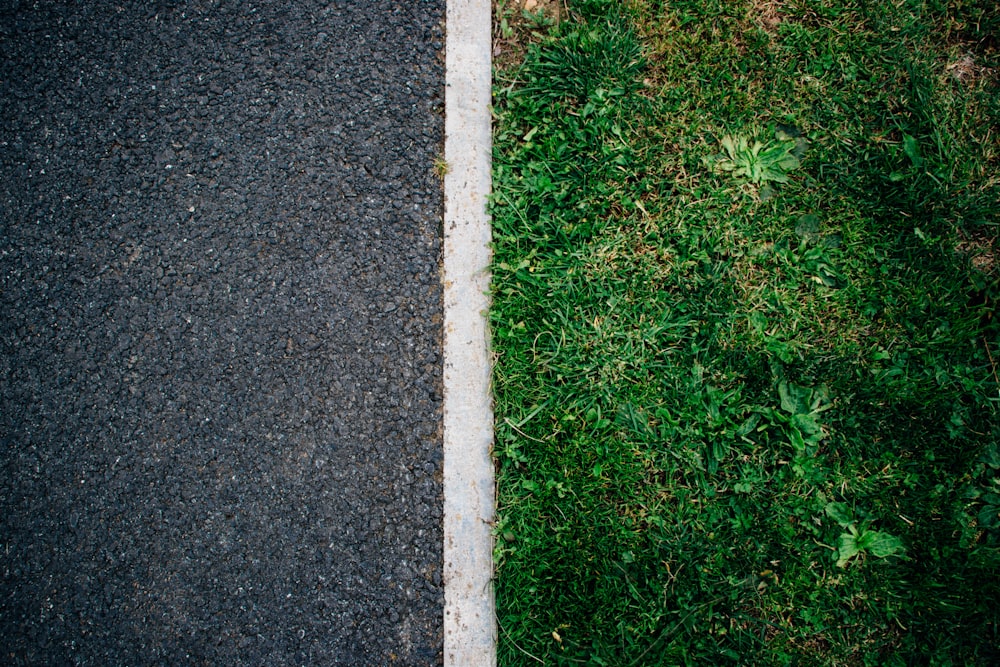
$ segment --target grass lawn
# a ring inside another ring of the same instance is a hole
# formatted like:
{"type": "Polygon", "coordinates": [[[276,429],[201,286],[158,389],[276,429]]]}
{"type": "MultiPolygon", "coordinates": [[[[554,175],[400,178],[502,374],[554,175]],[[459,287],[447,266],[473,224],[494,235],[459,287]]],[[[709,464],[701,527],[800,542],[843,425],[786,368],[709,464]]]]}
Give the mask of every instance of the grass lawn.
{"type": "Polygon", "coordinates": [[[498,0],[495,7],[493,336],[498,484],[497,593],[500,665],[1000,665],[1000,312],[1000,5],[993,0],[498,0]]]}

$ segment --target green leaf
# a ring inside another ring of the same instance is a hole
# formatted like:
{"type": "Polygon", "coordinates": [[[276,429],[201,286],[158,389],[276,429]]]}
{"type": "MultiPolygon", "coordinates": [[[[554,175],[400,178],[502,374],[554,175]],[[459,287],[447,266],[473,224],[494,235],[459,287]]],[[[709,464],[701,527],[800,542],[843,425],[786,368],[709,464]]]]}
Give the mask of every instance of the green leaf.
{"type": "Polygon", "coordinates": [[[862,536],[859,546],[861,546],[874,556],[880,558],[884,558],[892,555],[904,553],[905,549],[900,539],[887,533],[876,531],[866,531],[862,536]]]}
{"type": "Polygon", "coordinates": [[[849,560],[857,555],[860,551],[855,536],[849,533],[844,533],[839,536],[837,552],[837,558],[836,565],[842,568],[846,567],[849,560]]]}
{"type": "Polygon", "coordinates": [[[805,214],[800,217],[795,228],[796,235],[803,240],[812,241],[819,238],[820,224],[820,217],[814,214],[805,214]]]}
{"type": "Polygon", "coordinates": [[[782,141],[794,141],[799,135],[797,128],[785,125],[783,126],[778,126],[775,130],[774,135],[777,140],[782,141]]]}
{"type": "Polygon", "coordinates": [[[716,169],[725,172],[736,171],[737,169],[736,165],[732,162],[724,159],[716,163],[716,169]]]}
{"type": "Polygon", "coordinates": [[[800,160],[804,157],[808,147],[808,142],[804,137],[800,137],[795,140],[794,147],[790,150],[791,154],[800,160]]]}
{"type": "Polygon", "coordinates": [[[781,183],[788,183],[787,172],[800,166],[799,142],[795,141],[762,142],[754,139],[752,145],[749,138],[742,136],[726,136],[719,140],[724,152],[715,158],[712,168],[716,171],[732,172],[735,177],[744,178],[758,186],[765,186],[768,182],[781,183]]]}
{"type": "Polygon", "coordinates": [[[713,441],[711,448],[712,457],[716,461],[723,461],[728,454],[730,448],[728,442],[720,439],[713,441]]]}
{"type": "Polygon", "coordinates": [[[992,469],[1000,469],[1000,448],[995,444],[990,444],[981,455],[980,460],[992,469]]]}
{"type": "Polygon", "coordinates": [[[845,503],[835,502],[831,502],[826,505],[824,509],[826,514],[842,527],[846,528],[855,521],[853,512],[849,506],[845,503]]]}
{"type": "Polygon", "coordinates": [[[802,162],[793,154],[789,152],[784,155],[776,165],[785,171],[790,171],[798,168],[802,162]]]}
{"type": "Polygon", "coordinates": [[[793,423],[788,433],[789,440],[797,454],[804,454],[807,444],[807,442],[802,433],[793,423]]]}
{"type": "Polygon", "coordinates": [[[985,505],[979,512],[977,516],[977,522],[980,528],[993,529],[1000,527],[1000,507],[993,505],[985,505]]]}
{"type": "Polygon", "coordinates": [[[730,158],[735,158],[736,154],[736,148],[733,137],[727,135],[721,139],[721,143],[730,158]]]}
{"type": "Polygon", "coordinates": [[[809,404],[810,390],[782,380],[778,387],[781,404],[782,409],[792,414],[809,414],[809,404]]]}
{"type": "Polygon", "coordinates": [[[759,181],[772,181],[783,184],[789,181],[788,177],[782,171],[771,169],[764,169],[757,179],[754,180],[759,181]]]}
{"type": "Polygon", "coordinates": [[[919,143],[917,139],[907,134],[903,134],[903,148],[904,152],[910,160],[914,167],[919,168],[923,165],[923,161],[920,150],[919,143]]]}
{"type": "Polygon", "coordinates": [[[816,273],[815,280],[824,286],[835,289],[839,288],[841,284],[841,277],[838,271],[834,268],[826,264],[820,263],[816,267],[816,273]]]}
{"type": "Polygon", "coordinates": [[[782,409],[793,414],[797,412],[798,408],[796,397],[792,392],[792,389],[787,381],[781,381],[778,387],[781,404],[782,409]]]}
{"type": "Polygon", "coordinates": [[[745,436],[755,429],[762,416],[758,413],[754,413],[744,421],[742,425],[737,429],[736,435],[741,436],[745,436]]]}
{"type": "Polygon", "coordinates": [[[799,413],[793,415],[790,422],[791,425],[805,435],[809,441],[814,443],[820,441],[822,434],[822,427],[812,414],[807,414],[799,413]]]}

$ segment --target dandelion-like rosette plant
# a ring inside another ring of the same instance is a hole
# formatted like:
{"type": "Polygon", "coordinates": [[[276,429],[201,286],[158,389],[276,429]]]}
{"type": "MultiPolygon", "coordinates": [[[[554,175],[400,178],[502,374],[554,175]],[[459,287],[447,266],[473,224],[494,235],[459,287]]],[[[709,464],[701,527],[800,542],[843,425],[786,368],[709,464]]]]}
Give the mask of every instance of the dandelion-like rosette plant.
{"type": "Polygon", "coordinates": [[[783,133],[778,133],[774,140],[766,142],[742,136],[724,136],[720,141],[722,152],[707,161],[715,173],[727,173],[740,180],[748,182],[758,187],[764,186],[770,183],[787,183],[789,179],[787,174],[801,165],[800,159],[805,147],[805,142],[801,139],[796,140],[783,133]]]}

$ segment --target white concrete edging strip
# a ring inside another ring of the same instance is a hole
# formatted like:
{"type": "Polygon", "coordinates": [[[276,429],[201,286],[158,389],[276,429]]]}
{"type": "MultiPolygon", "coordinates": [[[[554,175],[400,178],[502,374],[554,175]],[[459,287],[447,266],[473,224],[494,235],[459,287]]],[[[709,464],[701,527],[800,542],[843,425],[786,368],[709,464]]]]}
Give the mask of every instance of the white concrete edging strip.
{"type": "Polygon", "coordinates": [[[494,515],[493,416],[490,384],[491,368],[487,321],[491,232],[486,207],[491,184],[491,0],[447,0],[445,160],[448,167],[444,180],[444,421],[444,666],[449,667],[488,667],[496,664],[496,623],[492,582],[492,527],[494,515]]]}

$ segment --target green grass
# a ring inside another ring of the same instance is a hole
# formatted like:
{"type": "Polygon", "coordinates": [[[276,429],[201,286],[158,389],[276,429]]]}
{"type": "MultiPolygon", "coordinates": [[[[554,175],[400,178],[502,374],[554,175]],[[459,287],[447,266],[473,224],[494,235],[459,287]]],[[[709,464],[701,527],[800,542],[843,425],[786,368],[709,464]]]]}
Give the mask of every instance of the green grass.
{"type": "Polygon", "coordinates": [[[497,590],[500,665],[1000,665],[1000,408],[997,238],[1000,234],[1000,12],[993,0],[724,2],[720,0],[575,0],[555,18],[548,2],[527,18],[507,1],[494,88],[494,344],[498,483],[497,590]]]}

